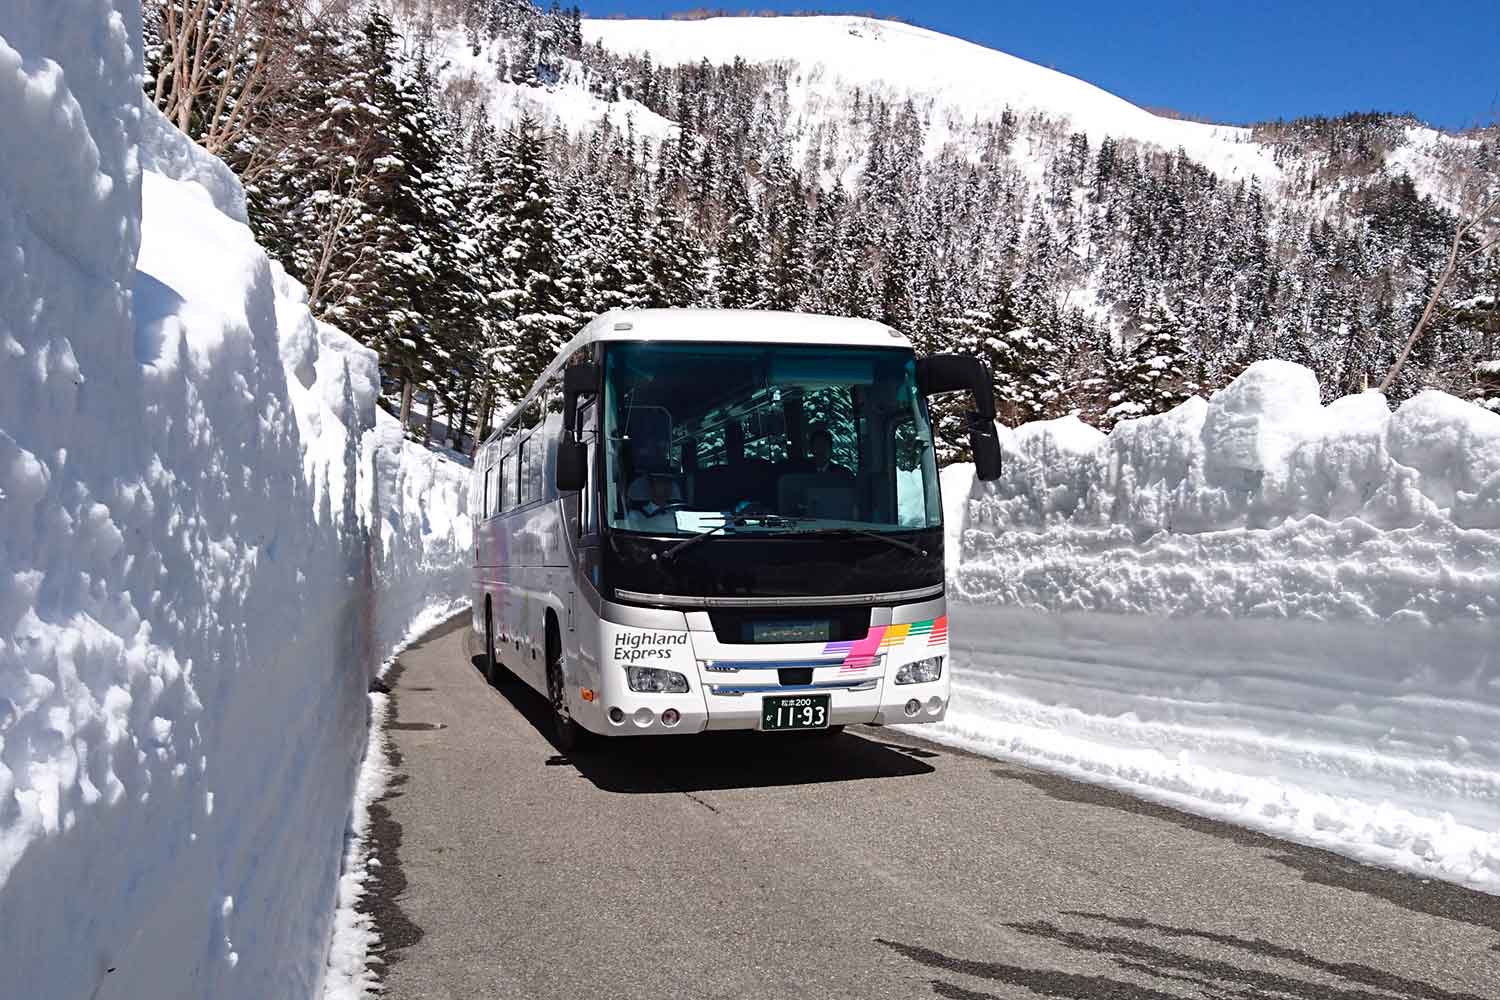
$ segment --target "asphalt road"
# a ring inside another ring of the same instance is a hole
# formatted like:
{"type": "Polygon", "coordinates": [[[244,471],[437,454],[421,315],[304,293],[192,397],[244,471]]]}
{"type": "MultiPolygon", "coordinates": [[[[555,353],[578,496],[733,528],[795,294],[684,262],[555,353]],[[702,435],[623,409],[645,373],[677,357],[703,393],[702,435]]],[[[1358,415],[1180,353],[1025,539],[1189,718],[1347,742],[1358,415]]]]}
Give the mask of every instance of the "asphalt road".
{"type": "Polygon", "coordinates": [[[401,656],[393,682],[395,705],[389,737],[400,774],[373,817],[380,873],[369,903],[384,939],[386,996],[395,1000],[470,998],[783,997],[1024,998],[1355,1000],[1500,998],[1500,898],[1373,868],[1028,769],[931,745],[887,729],[859,729],[825,741],[752,735],[610,744],[565,758],[546,740],[545,702],[517,683],[491,690],[472,663],[469,631],[450,623],[401,656]]]}

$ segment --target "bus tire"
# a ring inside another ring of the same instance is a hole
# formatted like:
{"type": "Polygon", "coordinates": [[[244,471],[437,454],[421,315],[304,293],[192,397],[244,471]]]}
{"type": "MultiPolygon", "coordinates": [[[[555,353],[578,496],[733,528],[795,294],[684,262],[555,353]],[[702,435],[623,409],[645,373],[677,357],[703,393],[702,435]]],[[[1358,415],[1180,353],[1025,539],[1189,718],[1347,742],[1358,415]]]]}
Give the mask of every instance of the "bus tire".
{"type": "Polygon", "coordinates": [[[492,608],[490,599],[486,596],[484,616],[484,637],[485,645],[484,664],[486,680],[492,686],[498,687],[504,679],[504,668],[499,660],[495,650],[492,608]]]}
{"type": "Polygon", "coordinates": [[[560,638],[549,614],[546,636],[546,648],[547,660],[546,671],[549,700],[552,708],[553,731],[552,738],[557,749],[564,753],[570,753],[579,748],[587,734],[581,725],[571,717],[567,704],[560,638]]]}

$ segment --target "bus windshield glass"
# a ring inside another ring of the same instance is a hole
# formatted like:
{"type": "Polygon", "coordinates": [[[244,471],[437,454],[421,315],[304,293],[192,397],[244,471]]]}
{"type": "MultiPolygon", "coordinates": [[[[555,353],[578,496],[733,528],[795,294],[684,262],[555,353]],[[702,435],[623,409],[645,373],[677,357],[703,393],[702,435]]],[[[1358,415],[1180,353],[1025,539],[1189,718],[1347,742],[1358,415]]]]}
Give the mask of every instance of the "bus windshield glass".
{"type": "Polygon", "coordinates": [[[616,342],[606,348],[603,417],[607,472],[603,505],[612,529],[656,535],[839,530],[907,532],[940,527],[941,509],[931,428],[915,379],[915,358],[910,349],[764,344],[616,342]]]}

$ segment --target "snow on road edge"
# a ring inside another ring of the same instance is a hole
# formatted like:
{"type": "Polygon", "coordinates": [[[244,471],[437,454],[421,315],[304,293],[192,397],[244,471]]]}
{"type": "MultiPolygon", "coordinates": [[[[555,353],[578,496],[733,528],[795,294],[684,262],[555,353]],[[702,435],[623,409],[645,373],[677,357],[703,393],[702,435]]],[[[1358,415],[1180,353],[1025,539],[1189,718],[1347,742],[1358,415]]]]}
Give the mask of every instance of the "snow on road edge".
{"type": "MultiPolygon", "coordinates": [[[[369,839],[370,807],[383,798],[392,774],[386,738],[392,695],[375,689],[369,693],[370,718],[365,749],[352,802],[337,903],[329,949],[328,965],[322,993],[324,1000],[362,1000],[379,992],[382,977],[370,966],[380,939],[373,917],[361,910],[371,866],[376,864],[369,839]]],[[[417,615],[407,632],[380,667],[377,675],[384,678],[401,654],[427,634],[467,610],[468,600],[429,606],[417,615]]]]}

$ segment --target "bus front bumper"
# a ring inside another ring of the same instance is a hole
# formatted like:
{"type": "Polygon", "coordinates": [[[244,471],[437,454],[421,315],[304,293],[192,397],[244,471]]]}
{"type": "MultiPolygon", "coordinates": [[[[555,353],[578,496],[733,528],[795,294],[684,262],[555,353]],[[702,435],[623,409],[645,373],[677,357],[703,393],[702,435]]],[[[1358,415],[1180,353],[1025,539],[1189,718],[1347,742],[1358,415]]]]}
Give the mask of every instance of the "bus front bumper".
{"type": "Polygon", "coordinates": [[[739,684],[732,681],[704,683],[683,694],[645,694],[626,691],[609,692],[601,700],[599,716],[587,727],[608,736],[693,734],[706,731],[761,730],[764,698],[804,695],[828,695],[827,726],[870,724],[889,725],[939,722],[944,718],[949,702],[949,681],[946,675],[941,680],[900,686],[885,678],[877,678],[861,686],[764,686],[739,684]]]}

